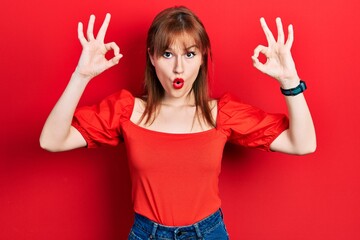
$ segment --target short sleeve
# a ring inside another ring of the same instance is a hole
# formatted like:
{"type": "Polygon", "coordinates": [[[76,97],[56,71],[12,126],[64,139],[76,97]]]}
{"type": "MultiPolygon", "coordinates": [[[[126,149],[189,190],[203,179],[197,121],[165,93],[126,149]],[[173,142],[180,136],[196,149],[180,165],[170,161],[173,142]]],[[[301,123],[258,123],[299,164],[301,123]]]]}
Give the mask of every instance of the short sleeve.
{"type": "Polygon", "coordinates": [[[287,116],[283,114],[277,114],[267,113],[255,107],[238,101],[234,101],[228,93],[218,100],[218,107],[217,128],[219,128],[228,136],[228,141],[240,145],[247,147],[253,147],[261,149],[261,150],[270,151],[270,145],[275,139],[281,133],[289,127],[289,122],[287,116]]]}
{"type": "Polygon", "coordinates": [[[72,122],[72,126],[76,128],[82,135],[86,141],[88,149],[104,145],[116,146],[120,142],[121,136],[121,124],[125,121],[130,119],[134,105],[134,98],[131,93],[125,90],[120,91],[107,97],[98,104],[91,106],[87,106],[76,109],[72,122]]]}

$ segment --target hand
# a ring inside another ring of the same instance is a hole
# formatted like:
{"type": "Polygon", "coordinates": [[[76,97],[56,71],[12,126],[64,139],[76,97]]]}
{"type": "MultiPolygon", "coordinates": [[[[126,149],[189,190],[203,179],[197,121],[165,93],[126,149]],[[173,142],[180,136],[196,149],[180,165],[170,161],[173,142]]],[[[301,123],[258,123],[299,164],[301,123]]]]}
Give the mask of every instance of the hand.
{"type": "Polygon", "coordinates": [[[262,45],[257,46],[254,51],[254,55],[252,57],[253,63],[255,68],[268,75],[278,80],[283,88],[291,88],[297,86],[299,83],[299,79],[292,56],[290,51],[294,39],[293,26],[289,24],[288,31],[288,37],[285,43],[283,28],[280,18],[276,18],[276,22],[278,34],[277,42],[272,33],[268,27],[266,23],[264,18],[260,18],[260,22],[267,39],[268,45],[267,47],[262,45]],[[264,64],[260,62],[258,58],[260,53],[264,54],[268,60],[264,64]]]}
{"type": "Polygon", "coordinates": [[[75,72],[81,76],[90,79],[98,75],[109,68],[117,64],[122,57],[119,47],[114,42],[106,43],[105,45],[104,40],[105,36],[111,17],[109,13],[108,13],[95,39],[93,29],[95,20],[95,16],[91,14],[89,21],[87,31],[87,40],[84,36],[83,31],[83,24],[79,21],[78,28],[78,37],[83,49],[75,72]],[[105,54],[112,49],[115,56],[109,60],[105,58],[105,54]]]}

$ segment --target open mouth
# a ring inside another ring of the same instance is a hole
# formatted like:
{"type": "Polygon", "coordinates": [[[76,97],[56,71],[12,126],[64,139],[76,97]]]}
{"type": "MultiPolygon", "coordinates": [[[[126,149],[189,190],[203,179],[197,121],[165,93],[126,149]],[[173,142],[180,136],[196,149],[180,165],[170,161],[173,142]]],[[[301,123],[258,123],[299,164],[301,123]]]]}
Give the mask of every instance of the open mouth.
{"type": "Polygon", "coordinates": [[[176,89],[180,89],[182,88],[184,84],[184,80],[180,78],[176,78],[173,82],[173,87],[176,89]]]}

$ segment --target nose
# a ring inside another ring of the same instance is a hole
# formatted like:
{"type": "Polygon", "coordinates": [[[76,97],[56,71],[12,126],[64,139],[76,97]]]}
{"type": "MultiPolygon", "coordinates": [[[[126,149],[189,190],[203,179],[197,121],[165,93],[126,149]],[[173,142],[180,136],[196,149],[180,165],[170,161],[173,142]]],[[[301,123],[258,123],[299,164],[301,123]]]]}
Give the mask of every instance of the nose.
{"type": "Polygon", "coordinates": [[[184,72],[184,66],[182,60],[183,62],[182,57],[183,56],[177,56],[175,62],[174,71],[173,69],[174,73],[179,74],[180,74],[184,72]]]}

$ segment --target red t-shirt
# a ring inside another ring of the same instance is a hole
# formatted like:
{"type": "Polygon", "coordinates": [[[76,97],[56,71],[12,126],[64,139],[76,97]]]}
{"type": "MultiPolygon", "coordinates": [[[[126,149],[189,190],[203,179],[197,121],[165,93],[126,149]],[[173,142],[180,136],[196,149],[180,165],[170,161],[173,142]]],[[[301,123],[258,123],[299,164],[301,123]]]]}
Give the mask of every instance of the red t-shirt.
{"type": "Polygon", "coordinates": [[[216,128],[198,133],[178,134],[158,132],[143,128],[130,121],[135,99],[129,91],[123,90],[108,97],[97,105],[77,109],[72,124],[82,134],[90,148],[105,145],[116,145],[123,140],[126,146],[132,184],[132,195],[134,211],[162,225],[175,226],[190,225],[208,216],[217,210],[221,204],[218,187],[218,178],[221,168],[221,162],[224,145],[228,141],[244,146],[254,147],[269,151],[271,142],[283,131],[288,128],[288,118],[282,114],[268,114],[252,106],[239,102],[233,101],[229,95],[225,95],[218,100],[218,112],[216,122],[216,128]]]}

